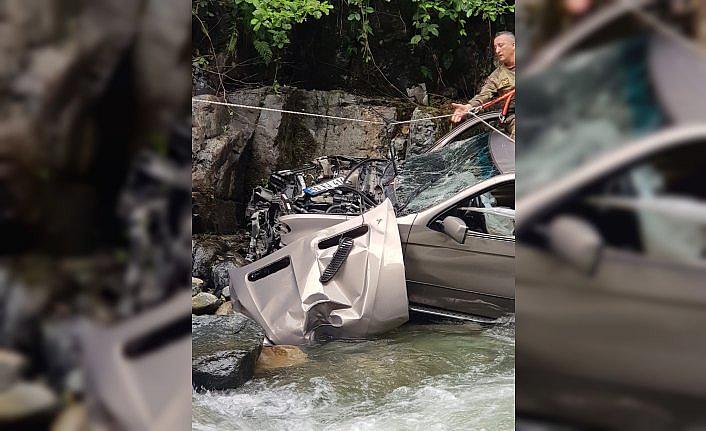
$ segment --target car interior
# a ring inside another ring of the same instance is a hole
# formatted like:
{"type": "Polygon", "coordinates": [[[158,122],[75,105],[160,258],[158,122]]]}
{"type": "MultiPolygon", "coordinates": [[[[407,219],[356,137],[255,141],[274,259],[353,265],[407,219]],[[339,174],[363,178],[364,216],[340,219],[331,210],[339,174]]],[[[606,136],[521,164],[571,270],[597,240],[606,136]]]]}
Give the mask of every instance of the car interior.
{"type": "Polygon", "coordinates": [[[579,193],[570,201],[553,212],[545,220],[550,221],[559,214],[575,216],[590,223],[603,239],[607,246],[672,261],[706,262],[706,220],[699,222],[672,208],[675,203],[686,204],[691,208],[701,206],[706,209],[706,192],[702,186],[706,181],[706,146],[699,142],[689,145],[684,145],[652,156],[646,160],[640,161],[614,175],[599,180],[579,193]],[[651,207],[645,206],[646,202],[651,202],[651,207]]]}
{"type": "Polygon", "coordinates": [[[453,216],[462,219],[468,228],[468,232],[478,233],[502,237],[514,238],[515,230],[514,210],[515,206],[515,189],[514,180],[497,186],[462,201],[444,213],[434,221],[430,227],[437,230],[443,230],[443,221],[446,217],[453,216]]]}

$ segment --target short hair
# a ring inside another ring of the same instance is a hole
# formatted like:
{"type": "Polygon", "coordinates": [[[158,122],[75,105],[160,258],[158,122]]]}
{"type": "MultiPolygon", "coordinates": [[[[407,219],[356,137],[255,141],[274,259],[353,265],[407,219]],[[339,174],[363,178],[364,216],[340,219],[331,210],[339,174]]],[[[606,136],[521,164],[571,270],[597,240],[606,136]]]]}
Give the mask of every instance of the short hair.
{"type": "Polygon", "coordinates": [[[496,33],[493,39],[493,40],[501,36],[507,36],[511,38],[514,43],[515,39],[515,35],[512,32],[506,31],[501,31],[497,33],[496,33]]]}

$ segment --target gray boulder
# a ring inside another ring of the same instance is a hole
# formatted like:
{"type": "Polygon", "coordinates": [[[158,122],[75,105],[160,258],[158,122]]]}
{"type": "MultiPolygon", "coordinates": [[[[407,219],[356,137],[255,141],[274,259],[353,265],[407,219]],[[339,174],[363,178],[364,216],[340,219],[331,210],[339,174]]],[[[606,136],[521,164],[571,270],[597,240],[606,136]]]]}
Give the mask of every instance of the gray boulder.
{"type": "Polygon", "coordinates": [[[199,278],[195,277],[192,277],[192,297],[202,292],[203,290],[204,281],[199,278]]]}
{"type": "Polygon", "coordinates": [[[231,287],[227,286],[222,290],[221,295],[227,300],[225,301],[229,301],[231,296],[230,293],[230,288],[231,287]]]}
{"type": "Polygon", "coordinates": [[[228,283],[227,269],[234,266],[245,266],[245,259],[240,254],[240,250],[247,248],[247,240],[242,232],[236,235],[219,235],[199,234],[192,236],[192,276],[205,281],[200,290],[219,293],[228,283]]]}
{"type": "Polygon", "coordinates": [[[219,257],[226,253],[226,243],[222,241],[219,237],[210,235],[203,235],[192,237],[192,276],[203,280],[205,284],[201,287],[202,291],[212,289],[211,276],[213,265],[219,261],[219,257]]]}
{"type": "MultiPolygon", "coordinates": [[[[192,218],[193,232],[234,233],[240,225],[244,209],[240,203],[247,200],[245,184],[246,166],[251,164],[252,149],[260,112],[236,110],[224,106],[195,102],[192,106],[192,218]]],[[[229,97],[229,102],[259,106],[265,97],[266,88],[254,90],[245,90],[229,97]]],[[[212,95],[203,95],[198,98],[212,101],[220,99],[212,95]]]]}
{"type": "Polygon", "coordinates": [[[214,295],[206,292],[202,292],[192,297],[192,313],[196,315],[210,314],[214,313],[223,302],[219,298],[214,295]]]}
{"type": "Polygon", "coordinates": [[[257,323],[242,314],[234,313],[228,315],[218,316],[198,316],[192,318],[192,385],[198,390],[223,390],[237,388],[252,378],[257,360],[261,352],[264,333],[257,323]]]}
{"type": "Polygon", "coordinates": [[[225,293],[229,285],[229,278],[228,271],[231,269],[244,266],[246,263],[244,258],[239,255],[227,255],[225,260],[215,263],[212,268],[212,280],[214,288],[214,293],[217,296],[223,295],[227,300],[230,296],[230,292],[225,293]]]}
{"type": "Polygon", "coordinates": [[[420,154],[427,150],[438,139],[448,132],[448,119],[424,120],[421,119],[441,115],[449,113],[439,109],[426,108],[417,108],[412,112],[411,120],[423,120],[411,123],[409,133],[409,142],[407,146],[407,157],[413,155],[420,154]]]}
{"type": "Polygon", "coordinates": [[[429,100],[425,82],[414,86],[406,89],[408,96],[413,99],[418,104],[429,106],[429,100]]]}
{"type": "Polygon", "coordinates": [[[215,315],[227,315],[233,313],[232,301],[227,301],[222,304],[215,313],[215,315]]]}

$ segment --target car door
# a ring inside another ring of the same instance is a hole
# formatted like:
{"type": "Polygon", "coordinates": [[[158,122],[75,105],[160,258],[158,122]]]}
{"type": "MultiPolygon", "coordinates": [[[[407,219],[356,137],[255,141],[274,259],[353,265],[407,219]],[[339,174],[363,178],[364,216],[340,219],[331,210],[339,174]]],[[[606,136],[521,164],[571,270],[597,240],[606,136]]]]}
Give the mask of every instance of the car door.
{"type": "Polygon", "coordinates": [[[506,175],[487,182],[461,198],[455,198],[453,202],[431,210],[418,216],[411,227],[404,254],[409,303],[439,309],[492,318],[514,311],[514,175],[506,175]],[[468,229],[463,244],[444,233],[443,222],[446,217],[457,217],[465,223],[468,229]]]}
{"type": "Polygon", "coordinates": [[[636,418],[643,418],[645,426],[675,427],[673,413],[706,396],[706,375],[703,371],[706,355],[703,330],[706,326],[706,187],[706,140],[669,146],[606,173],[574,190],[570,198],[536,220],[526,234],[523,225],[517,275],[518,307],[517,325],[518,409],[534,414],[559,414],[599,426],[635,425],[636,418]],[[552,238],[552,224],[568,216],[595,234],[602,246],[594,262],[584,267],[551,248],[558,240],[569,244],[579,233],[578,228],[560,238],[552,238]],[[659,395],[669,397],[653,404],[659,395]],[[663,402],[672,404],[666,411],[663,402]]]}

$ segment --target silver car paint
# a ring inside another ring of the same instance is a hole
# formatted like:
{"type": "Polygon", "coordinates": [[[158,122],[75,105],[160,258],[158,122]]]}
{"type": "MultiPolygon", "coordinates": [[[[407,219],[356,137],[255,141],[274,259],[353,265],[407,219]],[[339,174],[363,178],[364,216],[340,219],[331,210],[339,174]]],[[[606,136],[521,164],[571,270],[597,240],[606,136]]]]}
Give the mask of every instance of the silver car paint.
{"type": "Polygon", "coordinates": [[[498,238],[485,234],[469,232],[465,244],[460,244],[445,234],[429,227],[432,222],[449,208],[489,188],[515,180],[515,174],[504,174],[486,180],[467,189],[448,200],[417,214],[409,230],[409,236],[404,240],[405,246],[404,252],[409,296],[409,301],[436,308],[495,318],[514,311],[514,271],[515,241],[509,238],[498,238]]]}
{"type": "MultiPolygon", "coordinates": [[[[433,220],[449,208],[489,188],[515,180],[515,174],[504,174],[483,181],[442,202],[419,213],[407,215],[396,220],[403,246],[409,301],[431,307],[494,318],[514,311],[514,240],[497,238],[485,234],[469,233],[466,244],[459,244],[445,234],[427,227],[433,220]]],[[[282,221],[292,230],[281,238],[283,243],[290,244],[299,238],[310,235],[318,230],[341,223],[352,216],[319,214],[299,214],[280,217],[282,221]]]]}
{"type": "Polygon", "coordinates": [[[263,328],[268,338],[275,344],[306,344],[319,335],[341,338],[364,337],[390,330],[408,321],[408,308],[401,243],[394,210],[390,200],[362,215],[297,239],[285,247],[252,264],[229,271],[233,306],[256,320],[263,328]],[[318,248],[321,242],[366,225],[367,233],[354,239],[353,249],[340,270],[330,282],[323,284],[318,279],[333,257],[336,247],[318,248]],[[256,272],[277,262],[286,262],[286,266],[262,278],[253,276],[256,272]]]}
{"type": "Polygon", "coordinates": [[[183,425],[189,423],[191,414],[191,390],[183,390],[191,385],[191,339],[189,330],[168,336],[164,344],[156,346],[152,343],[143,345],[149,348],[144,354],[128,355],[128,345],[142,337],[153,336],[173,323],[189,324],[190,306],[189,294],[182,291],[166,302],[129,319],[111,326],[107,326],[93,321],[82,321],[75,332],[80,349],[86,387],[86,399],[90,406],[99,407],[89,419],[89,429],[160,430],[170,430],[183,429],[183,425]],[[105,429],[106,422],[112,426],[105,429]]]}

